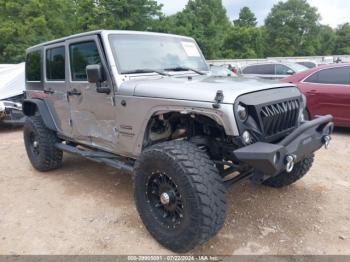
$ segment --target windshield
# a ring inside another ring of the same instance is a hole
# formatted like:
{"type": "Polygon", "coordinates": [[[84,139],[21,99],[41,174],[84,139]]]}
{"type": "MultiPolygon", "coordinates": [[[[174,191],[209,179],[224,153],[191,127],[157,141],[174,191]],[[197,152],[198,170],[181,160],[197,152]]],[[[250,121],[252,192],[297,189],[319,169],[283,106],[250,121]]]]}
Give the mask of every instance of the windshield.
{"type": "Polygon", "coordinates": [[[109,38],[114,57],[116,61],[119,70],[122,74],[144,70],[166,70],[184,68],[191,68],[202,71],[208,71],[208,67],[196,43],[191,39],[172,36],[158,35],[117,34],[113,34],[109,38]]]}

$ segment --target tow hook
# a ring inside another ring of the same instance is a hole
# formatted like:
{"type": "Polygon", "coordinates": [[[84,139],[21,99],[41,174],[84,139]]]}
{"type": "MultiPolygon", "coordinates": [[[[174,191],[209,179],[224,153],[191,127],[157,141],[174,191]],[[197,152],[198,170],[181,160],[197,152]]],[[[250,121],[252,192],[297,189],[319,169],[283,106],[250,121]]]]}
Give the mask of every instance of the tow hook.
{"type": "Polygon", "coordinates": [[[293,170],[294,166],[295,159],[296,157],[292,155],[287,155],[285,159],[286,171],[289,173],[293,170]]]}
{"type": "Polygon", "coordinates": [[[325,149],[328,149],[329,148],[330,140],[331,142],[331,137],[329,135],[325,135],[323,138],[323,141],[325,149]]]}

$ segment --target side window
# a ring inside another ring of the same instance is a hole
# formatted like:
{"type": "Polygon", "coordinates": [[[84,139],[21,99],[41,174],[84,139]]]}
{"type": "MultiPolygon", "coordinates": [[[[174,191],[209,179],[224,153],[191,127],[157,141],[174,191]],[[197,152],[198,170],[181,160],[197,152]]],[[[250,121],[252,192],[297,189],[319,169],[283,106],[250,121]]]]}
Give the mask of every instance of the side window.
{"type": "Polygon", "coordinates": [[[307,78],[307,79],[304,80],[304,82],[313,83],[319,83],[318,80],[319,82],[318,78],[319,80],[319,72],[317,72],[315,73],[307,78]]]}
{"type": "Polygon", "coordinates": [[[244,68],[242,72],[244,73],[242,74],[254,74],[256,70],[255,69],[256,66],[246,66],[248,67],[244,68]]]}
{"type": "Polygon", "coordinates": [[[276,68],[275,66],[276,71],[276,75],[288,75],[289,70],[290,71],[294,71],[293,70],[286,66],[281,64],[276,64],[276,68]]]}
{"type": "Polygon", "coordinates": [[[56,81],[64,81],[65,79],[65,48],[63,47],[56,47],[58,48],[47,49],[46,54],[46,76],[47,80],[56,81]]]}
{"type": "Polygon", "coordinates": [[[26,59],[26,80],[29,81],[41,81],[42,79],[41,72],[42,58],[41,51],[33,51],[35,52],[28,53],[26,59]]]}
{"type": "Polygon", "coordinates": [[[275,71],[274,64],[266,64],[264,65],[259,65],[257,69],[257,74],[268,75],[274,75],[275,73],[275,71]]]}
{"type": "Polygon", "coordinates": [[[272,64],[265,64],[263,65],[255,65],[246,67],[243,71],[243,74],[262,74],[269,75],[267,74],[273,75],[275,70],[274,69],[274,65],[272,64]]]}
{"type": "Polygon", "coordinates": [[[89,42],[84,42],[70,45],[69,51],[70,53],[70,65],[72,81],[87,81],[86,68],[87,65],[97,64],[101,64],[101,61],[95,41],[87,41],[89,42]]]}
{"type": "Polygon", "coordinates": [[[350,85],[350,67],[337,67],[339,68],[335,68],[322,70],[316,73],[305,80],[304,82],[318,83],[329,84],[335,84],[350,85]]]}

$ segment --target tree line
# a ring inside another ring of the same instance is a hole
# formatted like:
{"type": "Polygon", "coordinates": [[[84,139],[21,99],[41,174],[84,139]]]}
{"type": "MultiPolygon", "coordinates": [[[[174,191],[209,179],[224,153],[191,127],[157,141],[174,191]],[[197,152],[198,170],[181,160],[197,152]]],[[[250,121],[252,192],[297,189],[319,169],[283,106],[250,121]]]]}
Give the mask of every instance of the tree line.
{"type": "Polygon", "coordinates": [[[260,58],[270,56],[302,56],[313,55],[350,54],[350,24],[346,23],[334,28],[320,23],[320,17],[317,8],[310,6],[306,0],[290,0],[275,4],[268,15],[263,26],[258,26],[256,16],[248,7],[241,8],[238,20],[230,21],[221,0],[190,0],[182,11],[167,17],[162,11],[162,5],[154,0],[9,0],[0,0],[0,63],[14,63],[23,61],[25,49],[35,44],[73,34],[98,29],[109,29],[151,31],[179,34],[194,37],[208,59],[232,58],[260,58]]]}

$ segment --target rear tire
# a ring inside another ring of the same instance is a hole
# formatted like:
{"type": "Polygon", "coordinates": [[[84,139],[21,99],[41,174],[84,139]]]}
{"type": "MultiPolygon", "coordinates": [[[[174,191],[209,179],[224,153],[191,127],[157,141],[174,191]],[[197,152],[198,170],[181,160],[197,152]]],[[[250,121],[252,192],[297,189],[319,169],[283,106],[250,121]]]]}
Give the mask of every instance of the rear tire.
{"type": "Polygon", "coordinates": [[[34,168],[42,172],[53,170],[59,168],[62,164],[63,152],[55,147],[56,143],[60,142],[55,132],[47,128],[43,122],[41,116],[32,116],[27,118],[24,127],[24,138],[25,146],[27,153],[29,159],[34,168]]]}
{"type": "Polygon", "coordinates": [[[225,197],[225,188],[214,164],[207,155],[193,144],[185,141],[171,141],[150,147],[143,152],[135,165],[134,188],[134,194],[137,209],[144,224],[153,237],[162,245],[175,252],[186,252],[209,239],[217,233],[224,224],[226,208],[225,197]]]}
{"type": "Polygon", "coordinates": [[[312,166],[314,159],[314,155],[307,157],[300,162],[296,164],[293,170],[289,173],[285,171],[284,171],[279,174],[264,181],[263,184],[264,185],[271,187],[277,188],[281,188],[290,185],[294,183],[300,179],[305,176],[312,166]]]}

